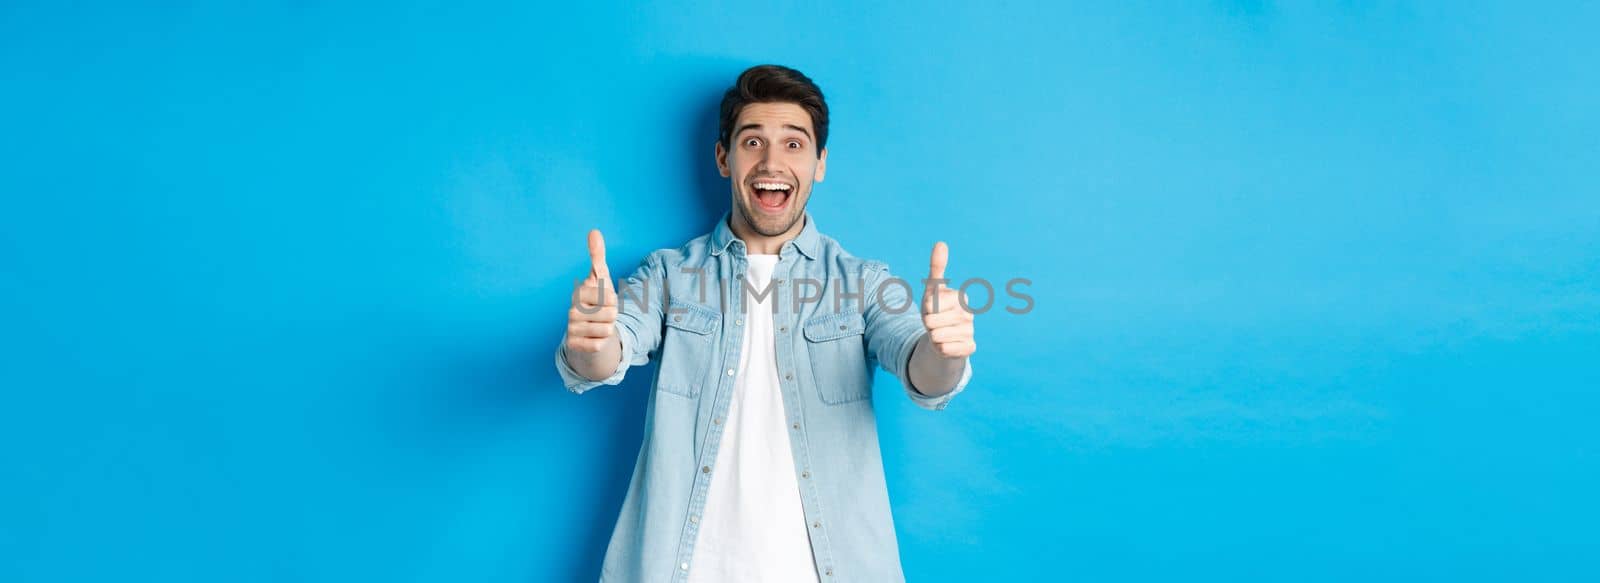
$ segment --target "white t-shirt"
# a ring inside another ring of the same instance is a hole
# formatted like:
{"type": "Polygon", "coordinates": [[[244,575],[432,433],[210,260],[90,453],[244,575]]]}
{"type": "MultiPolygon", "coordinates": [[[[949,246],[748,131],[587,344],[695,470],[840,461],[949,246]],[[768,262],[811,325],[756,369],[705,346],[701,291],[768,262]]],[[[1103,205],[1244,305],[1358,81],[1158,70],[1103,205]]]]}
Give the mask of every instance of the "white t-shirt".
{"type": "MultiPolygon", "coordinates": [[[[740,361],[712,479],[708,491],[688,582],[695,583],[762,582],[769,583],[818,582],[791,453],[787,420],[779,385],[771,308],[777,294],[771,294],[758,304],[754,294],[745,293],[747,312],[741,315],[745,325],[740,361]]],[[[770,284],[779,255],[747,255],[751,288],[760,291],[770,284]]]]}

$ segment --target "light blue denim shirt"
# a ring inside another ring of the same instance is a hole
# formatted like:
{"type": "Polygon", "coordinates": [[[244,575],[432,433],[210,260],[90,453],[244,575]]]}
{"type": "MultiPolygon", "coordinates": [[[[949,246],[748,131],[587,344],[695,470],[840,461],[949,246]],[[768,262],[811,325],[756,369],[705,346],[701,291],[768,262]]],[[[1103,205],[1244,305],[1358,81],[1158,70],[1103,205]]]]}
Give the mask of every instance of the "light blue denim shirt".
{"type": "Polygon", "coordinates": [[[745,244],[731,233],[726,213],[712,231],[677,248],[653,251],[630,277],[617,282],[622,360],[614,374],[597,383],[573,371],[558,348],[555,360],[566,387],[574,393],[621,382],[630,367],[658,361],[646,415],[644,437],[630,485],[604,559],[601,580],[618,583],[682,581],[693,568],[700,515],[706,501],[740,357],[746,302],[764,291],[773,294],[776,359],[793,460],[817,572],[825,582],[890,582],[903,580],[882,465],[871,395],[875,363],[899,378],[904,392],[918,407],[941,411],[972,377],[970,361],[953,391],[935,398],[920,395],[909,383],[909,358],[924,329],[920,319],[921,281],[893,278],[883,263],[854,257],[832,239],[819,233],[809,214],[799,236],[783,244],[768,290],[748,288],[745,244]]]}

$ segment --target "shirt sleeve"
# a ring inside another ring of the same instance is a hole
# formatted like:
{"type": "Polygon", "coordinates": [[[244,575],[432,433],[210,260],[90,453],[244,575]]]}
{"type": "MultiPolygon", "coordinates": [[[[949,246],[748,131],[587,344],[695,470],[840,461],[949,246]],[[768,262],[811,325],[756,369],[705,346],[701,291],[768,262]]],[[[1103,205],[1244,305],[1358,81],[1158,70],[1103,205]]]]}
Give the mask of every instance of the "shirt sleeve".
{"type": "Polygon", "coordinates": [[[591,380],[575,370],[567,361],[565,334],[555,354],[556,368],[567,390],[579,394],[598,386],[619,384],[630,367],[646,364],[659,346],[662,321],[662,296],[665,292],[665,270],[658,254],[652,254],[644,259],[632,275],[618,282],[618,314],[615,326],[621,348],[621,358],[615,371],[607,379],[591,380]]]}
{"type": "Polygon", "coordinates": [[[921,322],[920,303],[913,294],[912,282],[893,276],[882,262],[868,261],[864,268],[864,312],[869,353],[889,372],[900,379],[904,391],[917,406],[930,410],[944,410],[952,398],[965,389],[972,375],[972,365],[970,357],[966,362],[960,380],[952,390],[936,397],[929,397],[915,390],[910,379],[910,359],[916,345],[926,332],[921,322]]]}

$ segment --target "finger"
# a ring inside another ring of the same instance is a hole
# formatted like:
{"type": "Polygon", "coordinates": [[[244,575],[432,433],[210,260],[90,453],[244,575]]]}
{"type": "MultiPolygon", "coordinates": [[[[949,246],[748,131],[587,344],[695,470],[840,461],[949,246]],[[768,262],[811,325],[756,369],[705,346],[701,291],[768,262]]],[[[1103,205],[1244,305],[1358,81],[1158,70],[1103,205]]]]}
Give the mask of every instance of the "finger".
{"type": "Polygon", "coordinates": [[[964,311],[954,311],[952,312],[942,312],[932,313],[924,315],[922,319],[925,329],[931,330],[939,328],[963,324],[969,321],[964,311]]]}
{"type": "Polygon", "coordinates": [[[609,323],[600,323],[576,321],[569,323],[567,333],[569,337],[592,338],[608,338],[615,330],[614,325],[609,323]]]}
{"type": "Polygon", "coordinates": [[[936,345],[936,349],[939,354],[946,358],[959,358],[969,356],[976,351],[976,345],[974,341],[960,341],[958,342],[952,342],[936,345]]]}
{"type": "Polygon", "coordinates": [[[577,281],[573,289],[571,303],[575,305],[584,297],[595,298],[594,291],[597,281],[592,274],[577,281]]]}
{"type": "Polygon", "coordinates": [[[937,289],[930,289],[924,294],[923,309],[924,314],[957,311],[962,311],[961,296],[957,290],[942,287],[937,289]]]}
{"type": "Polygon", "coordinates": [[[595,321],[601,318],[615,318],[618,311],[618,307],[614,305],[608,305],[592,303],[592,293],[591,296],[573,304],[571,311],[581,315],[583,320],[590,321],[595,321]]]}
{"type": "Polygon", "coordinates": [[[569,322],[581,322],[614,323],[617,318],[617,308],[609,306],[577,305],[569,309],[569,322]]]}
{"type": "Polygon", "coordinates": [[[590,287],[586,296],[589,301],[599,300],[599,305],[606,306],[614,306],[618,305],[618,295],[609,279],[604,279],[597,282],[596,286],[590,287]]]}
{"type": "Polygon", "coordinates": [[[597,306],[618,306],[618,295],[608,280],[597,280],[591,277],[584,280],[574,291],[571,303],[575,305],[580,305],[591,308],[597,306]]]}
{"type": "Polygon", "coordinates": [[[579,319],[585,321],[605,321],[614,320],[618,312],[618,308],[614,306],[598,305],[585,302],[580,302],[571,307],[570,312],[575,315],[572,319],[579,319]]]}
{"type": "Polygon", "coordinates": [[[935,242],[930,259],[930,279],[944,279],[948,259],[948,247],[943,241],[935,242]]]}
{"type": "Polygon", "coordinates": [[[609,272],[606,262],[604,237],[598,229],[592,229],[588,235],[588,244],[592,273],[599,279],[610,280],[609,272]]]}
{"type": "Polygon", "coordinates": [[[569,348],[580,352],[593,353],[600,352],[608,343],[612,341],[610,338],[593,338],[567,337],[567,344],[569,348]]]}
{"type": "Polygon", "coordinates": [[[931,329],[928,333],[931,341],[938,344],[972,340],[973,330],[971,326],[961,325],[931,329]]]}

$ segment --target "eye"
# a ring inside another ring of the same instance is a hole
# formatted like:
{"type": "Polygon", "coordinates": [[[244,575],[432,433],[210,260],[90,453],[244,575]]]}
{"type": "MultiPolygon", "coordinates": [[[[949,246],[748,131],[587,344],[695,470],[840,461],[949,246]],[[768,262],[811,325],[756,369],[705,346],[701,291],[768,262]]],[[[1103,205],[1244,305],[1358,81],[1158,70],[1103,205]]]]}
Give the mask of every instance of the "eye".
{"type": "Polygon", "coordinates": [[[791,149],[801,149],[802,146],[800,142],[792,140],[788,142],[788,147],[791,149]]]}
{"type": "Polygon", "coordinates": [[[744,143],[748,147],[758,147],[760,144],[760,140],[757,138],[747,138],[744,143]]]}

